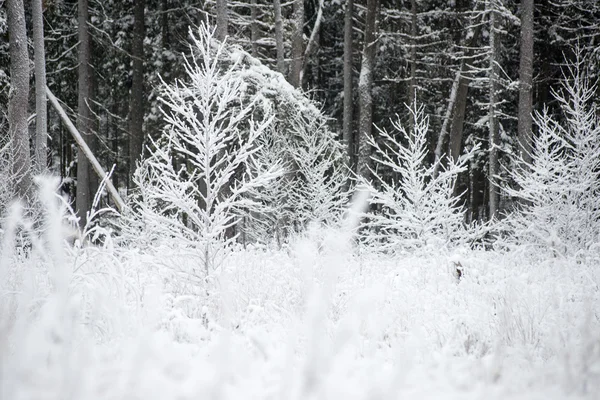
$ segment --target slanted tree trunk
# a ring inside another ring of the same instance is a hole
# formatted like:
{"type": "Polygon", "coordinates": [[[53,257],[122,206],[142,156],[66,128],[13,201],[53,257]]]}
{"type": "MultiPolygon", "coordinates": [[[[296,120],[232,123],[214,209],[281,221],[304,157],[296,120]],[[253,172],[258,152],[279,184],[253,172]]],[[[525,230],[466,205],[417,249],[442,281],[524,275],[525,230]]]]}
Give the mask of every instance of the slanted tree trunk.
{"type": "Polygon", "coordinates": [[[35,147],[35,167],[37,173],[41,173],[45,172],[47,165],[47,112],[46,83],[45,50],[44,43],[43,20],[42,0],[32,0],[33,39],[34,41],[34,58],[36,105],[36,124],[35,147]]]}
{"type": "Polygon", "coordinates": [[[533,65],[534,29],[533,22],[534,0],[521,0],[521,41],[520,54],[519,83],[518,135],[519,150],[525,162],[529,164],[531,161],[532,119],[532,105],[533,65]]]}
{"type": "MultiPolygon", "coordinates": [[[[321,25],[323,18],[323,14],[324,0],[319,0],[317,14],[314,25],[312,29],[311,34],[306,45],[306,49],[304,53],[302,65],[302,70],[300,74],[300,87],[304,86],[305,78],[306,76],[305,69],[311,56],[319,45],[320,36],[319,34],[321,25]]],[[[314,69],[317,74],[319,70],[318,57],[314,62],[315,67],[314,69]]]]}
{"type": "Polygon", "coordinates": [[[352,37],[353,23],[353,0],[347,0],[346,5],[344,25],[344,61],[343,72],[344,76],[343,107],[343,136],[344,142],[347,147],[347,158],[348,166],[352,169],[355,162],[353,132],[353,64],[352,60],[353,50],[353,41],[352,37]]]}
{"type": "MultiPolygon", "coordinates": [[[[459,157],[462,149],[462,141],[464,122],[469,85],[471,81],[471,73],[469,63],[473,54],[472,50],[467,50],[465,56],[461,61],[459,69],[456,74],[449,98],[448,105],[435,150],[435,156],[436,162],[434,176],[437,176],[440,165],[438,161],[442,158],[445,141],[449,131],[450,135],[448,148],[451,157],[455,160],[459,157]]],[[[479,21],[474,29],[473,35],[467,44],[468,49],[474,48],[481,33],[483,21],[479,21]]]]}
{"type": "Polygon", "coordinates": [[[285,67],[285,61],[283,31],[283,24],[281,10],[281,0],[274,0],[273,3],[274,7],[275,29],[276,50],[277,56],[277,71],[285,75],[286,74],[285,67]]]}
{"type": "Polygon", "coordinates": [[[11,163],[11,179],[13,184],[15,197],[29,204],[31,200],[32,192],[31,165],[28,128],[27,124],[28,112],[29,77],[29,60],[27,50],[27,41],[24,5],[22,0],[7,0],[7,10],[9,38],[11,89],[8,107],[8,116],[12,158],[11,163]]]}
{"type": "Polygon", "coordinates": [[[490,56],[490,73],[489,77],[490,81],[489,104],[489,158],[488,163],[489,171],[488,175],[489,181],[489,218],[491,219],[497,216],[499,205],[499,194],[495,176],[498,174],[498,133],[499,129],[497,117],[497,92],[499,88],[498,82],[499,78],[499,70],[498,61],[499,45],[497,32],[498,26],[498,17],[496,9],[495,0],[491,0],[490,7],[490,32],[489,36],[490,56]]]}
{"type": "Polygon", "coordinates": [[[472,74],[469,63],[473,56],[473,51],[469,49],[474,48],[481,33],[481,29],[483,25],[483,16],[481,22],[475,22],[475,26],[472,37],[467,43],[467,50],[454,79],[446,111],[435,150],[435,157],[436,163],[433,175],[437,176],[440,165],[438,161],[442,158],[444,145],[450,129],[450,136],[448,146],[451,159],[457,160],[462,150],[463,129],[465,121],[465,113],[467,106],[467,97],[472,74]]]}
{"type": "Polygon", "coordinates": [[[303,31],[305,14],[304,16],[304,0],[295,0],[293,4],[293,10],[294,30],[292,36],[291,62],[288,80],[292,86],[298,88],[301,86],[302,78],[302,73],[304,62],[304,46],[303,31]]]}
{"type": "MultiPolygon", "coordinates": [[[[88,25],[89,18],[88,7],[88,0],[78,0],[78,29],[79,43],[78,56],[79,60],[78,75],[78,105],[77,128],[82,135],[86,143],[92,152],[94,152],[94,141],[92,128],[93,124],[92,120],[93,116],[90,108],[92,97],[93,84],[92,79],[92,69],[90,64],[91,56],[91,40],[88,25]]],[[[84,227],[87,222],[87,213],[91,210],[94,193],[93,183],[95,179],[93,173],[91,165],[82,148],[78,146],[77,168],[76,213],[79,218],[80,227],[84,227]]]]}
{"type": "Polygon", "coordinates": [[[134,21],[132,47],[132,83],[130,99],[129,120],[129,132],[130,136],[129,153],[129,187],[132,188],[132,178],[136,168],[136,163],[140,160],[143,150],[143,144],[144,96],[143,92],[144,80],[144,52],[143,48],[145,32],[144,21],[144,14],[145,0],[134,0],[134,21]]]}
{"type": "Polygon", "coordinates": [[[457,160],[461,153],[462,149],[464,124],[466,108],[468,97],[468,90],[472,78],[466,62],[461,64],[461,70],[456,95],[456,100],[454,103],[450,128],[449,147],[449,152],[452,159],[457,160]]]}
{"type": "Polygon", "coordinates": [[[370,147],[367,140],[372,136],[373,114],[372,94],[373,74],[376,51],[376,24],[379,5],[379,0],[367,0],[367,8],[360,76],[358,85],[359,105],[358,153],[357,170],[361,176],[367,178],[369,174],[370,156],[370,147]]]}
{"type": "Polygon", "coordinates": [[[216,0],[216,8],[217,16],[215,38],[220,41],[224,41],[228,33],[228,25],[229,19],[228,15],[227,0],[216,0]]]}

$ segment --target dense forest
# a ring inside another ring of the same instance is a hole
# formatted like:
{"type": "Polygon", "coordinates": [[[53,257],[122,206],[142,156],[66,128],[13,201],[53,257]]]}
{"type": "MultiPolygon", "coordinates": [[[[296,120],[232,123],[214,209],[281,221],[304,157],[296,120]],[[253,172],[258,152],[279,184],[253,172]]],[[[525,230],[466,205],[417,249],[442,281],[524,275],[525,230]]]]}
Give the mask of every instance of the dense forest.
{"type": "MultiPolygon", "coordinates": [[[[429,119],[426,162],[433,163],[445,157],[456,160],[477,146],[465,170],[460,173],[455,191],[460,194],[468,221],[485,220],[512,206],[511,197],[498,189],[498,182],[514,164],[514,156],[522,152],[527,160],[532,137],[537,131],[531,115],[546,108],[553,114],[558,106],[553,94],[564,74],[564,66],[583,53],[589,62],[589,79],[597,78],[600,5],[592,0],[520,1],[489,0],[301,1],[190,1],[176,0],[94,1],[46,0],[29,2],[3,1],[0,19],[0,104],[8,105],[11,71],[24,71],[24,66],[32,63],[27,117],[37,112],[38,118],[28,120],[32,162],[41,170],[46,167],[61,177],[63,190],[71,195],[83,220],[100,181],[55,109],[51,107],[46,116],[44,82],[61,103],[105,171],[113,169],[111,181],[124,196],[132,190],[135,167],[165,124],[161,110],[161,87],[185,76],[184,58],[188,50],[190,28],[206,22],[216,27],[216,38],[240,47],[267,67],[284,75],[288,82],[318,104],[330,130],[344,147],[344,156],[352,172],[366,177],[371,159],[370,136],[379,141],[377,128],[390,129],[393,116],[410,125],[411,119],[405,105],[422,104],[429,119]],[[10,36],[11,17],[20,22],[27,45],[20,49],[22,56],[10,69],[10,36]],[[39,63],[45,61],[45,78],[38,78],[39,63]]],[[[9,114],[6,108],[0,114],[3,147],[9,142],[9,114]]],[[[380,172],[388,182],[398,179],[394,171],[384,167],[380,172]]]]}

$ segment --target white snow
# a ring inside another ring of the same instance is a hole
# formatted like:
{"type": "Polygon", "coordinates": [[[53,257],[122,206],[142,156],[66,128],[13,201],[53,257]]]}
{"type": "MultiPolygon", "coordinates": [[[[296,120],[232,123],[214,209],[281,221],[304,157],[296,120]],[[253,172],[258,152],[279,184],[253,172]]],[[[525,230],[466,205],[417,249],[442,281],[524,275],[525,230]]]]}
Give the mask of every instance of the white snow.
{"type": "Polygon", "coordinates": [[[2,254],[3,281],[0,326],[1,395],[7,399],[101,399],[293,398],[362,399],[430,398],[435,399],[467,398],[528,399],[596,398],[600,385],[600,260],[581,261],[517,254],[467,250],[450,254],[384,255],[347,248],[334,239],[320,247],[306,237],[286,250],[279,251],[256,247],[232,249],[223,265],[206,281],[194,278],[201,257],[173,242],[145,249],[88,247],[63,251],[65,268],[70,272],[70,286],[65,299],[51,288],[52,270],[37,246],[29,257],[2,254]],[[459,283],[449,271],[449,264],[460,262],[465,272],[459,283]]]}

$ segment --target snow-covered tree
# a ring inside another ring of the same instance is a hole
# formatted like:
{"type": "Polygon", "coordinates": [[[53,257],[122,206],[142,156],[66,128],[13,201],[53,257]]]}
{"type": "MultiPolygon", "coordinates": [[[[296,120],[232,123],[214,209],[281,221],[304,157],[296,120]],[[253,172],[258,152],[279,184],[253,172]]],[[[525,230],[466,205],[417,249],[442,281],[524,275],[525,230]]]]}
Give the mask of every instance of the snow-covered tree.
{"type": "Polygon", "coordinates": [[[274,122],[269,129],[269,134],[260,139],[266,143],[256,152],[256,158],[261,160],[260,165],[269,165],[276,160],[281,160],[284,170],[283,175],[255,193],[249,193],[263,208],[248,210],[244,227],[249,236],[267,241],[275,239],[279,245],[293,232],[303,231],[309,222],[328,224],[337,219],[340,210],[347,197],[344,185],[348,177],[344,164],[344,150],[329,126],[331,122],[313,100],[287,82],[283,75],[270,69],[254,57],[238,48],[232,47],[227,50],[228,63],[236,65],[234,75],[245,82],[243,98],[255,105],[254,112],[257,116],[274,114],[274,122]]]}
{"type": "Polygon", "coordinates": [[[321,225],[326,225],[338,220],[347,201],[347,194],[345,189],[348,179],[348,174],[342,145],[334,138],[333,134],[326,126],[324,121],[298,121],[294,123],[292,133],[295,139],[292,143],[290,151],[297,173],[294,189],[290,194],[290,200],[294,207],[297,222],[302,228],[311,222],[321,225]]]}
{"type": "Polygon", "coordinates": [[[372,194],[371,204],[378,209],[369,215],[365,237],[368,242],[376,243],[392,249],[416,249],[433,246],[450,246],[457,241],[465,238],[463,226],[464,222],[464,210],[460,203],[460,197],[455,194],[455,184],[458,174],[465,170],[470,155],[462,157],[458,160],[449,159],[441,166],[427,164],[428,153],[427,138],[429,122],[422,108],[415,104],[408,108],[414,129],[408,132],[398,119],[392,123],[397,132],[393,135],[382,129],[377,130],[382,141],[371,139],[369,143],[373,148],[373,157],[374,165],[372,172],[374,182],[362,179],[362,183],[370,187],[372,194]],[[390,181],[379,171],[379,166],[391,169],[399,179],[390,181]],[[375,189],[375,181],[380,188],[375,189]]]}
{"type": "Polygon", "coordinates": [[[346,167],[343,148],[327,125],[327,120],[321,116],[311,120],[301,113],[295,115],[283,113],[285,119],[274,124],[275,128],[268,134],[259,139],[264,142],[256,156],[260,161],[259,165],[269,165],[277,160],[281,160],[284,173],[265,188],[261,188],[251,193],[252,197],[264,206],[259,210],[253,210],[248,213],[245,231],[252,238],[261,242],[275,241],[279,247],[292,233],[300,233],[311,223],[321,226],[330,225],[338,221],[348,197],[345,186],[348,181],[348,171],[346,167]]]}
{"type": "Polygon", "coordinates": [[[589,79],[584,58],[578,50],[577,61],[566,67],[561,91],[554,92],[554,96],[560,105],[562,117],[553,117],[546,111],[534,115],[534,121],[539,131],[533,142],[531,155],[518,157],[515,164],[519,166],[508,171],[516,186],[503,185],[505,192],[519,200],[519,207],[506,221],[514,243],[531,245],[537,248],[550,249],[556,254],[567,255],[589,249],[600,242],[600,119],[597,107],[593,100],[598,87],[589,79]]]}
{"type": "Polygon", "coordinates": [[[221,58],[225,51],[224,43],[214,40],[213,31],[206,26],[201,26],[197,35],[191,34],[192,55],[185,65],[187,77],[170,85],[163,85],[162,100],[166,125],[162,137],[153,143],[150,156],[137,169],[135,178],[143,195],[139,206],[147,228],[168,232],[179,240],[200,248],[206,274],[210,273],[218,261],[223,245],[236,239],[227,232],[240,221],[239,210],[252,206],[255,202],[246,195],[251,189],[265,186],[279,174],[277,164],[264,169],[255,164],[255,154],[259,150],[258,138],[269,128],[273,117],[266,113],[256,120],[253,114],[254,102],[245,103],[242,94],[246,83],[235,71],[237,67],[234,62],[224,67],[221,58]]]}
{"type": "Polygon", "coordinates": [[[257,162],[255,165],[259,168],[264,169],[278,162],[282,168],[282,174],[273,179],[268,186],[252,189],[246,194],[261,206],[243,210],[243,217],[242,230],[245,238],[250,242],[268,244],[274,243],[280,248],[288,234],[289,223],[292,218],[292,211],[289,206],[290,188],[289,184],[292,174],[292,168],[289,160],[283,161],[282,156],[285,152],[285,142],[278,137],[276,128],[271,127],[270,131],[259,138],[261,146],[256,155],[257,162]]]}

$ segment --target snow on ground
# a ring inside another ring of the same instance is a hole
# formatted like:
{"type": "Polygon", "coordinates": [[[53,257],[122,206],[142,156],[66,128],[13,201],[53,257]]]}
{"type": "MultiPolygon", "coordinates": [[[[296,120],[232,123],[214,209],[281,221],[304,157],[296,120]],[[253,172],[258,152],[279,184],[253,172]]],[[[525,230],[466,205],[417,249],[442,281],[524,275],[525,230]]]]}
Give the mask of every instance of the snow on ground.
{"type": "Polygon", "coordinates": [[[0,399],[402,399],[532,399],[597,398],[600,388],[600,262],[596,259],[565,260],[522,254],[505,254],[489,251],[467,251],[448,254],[436,250],[418,255],[387,255],[323,246],[305,240],[279,251],[256,247],[233,249],[224,263],[206,282],[201,263],[192,251],[169,243],[142,250],[91,246],[66,252],[66,267],[73,269],[68,294],[51,292],[53,271],[48,261],[34,253],[25,263],[20,255],[4,256],[0,325],[0,399]],[[455,267],[462,267],[462,277],[458,280],[455,267]]]}

